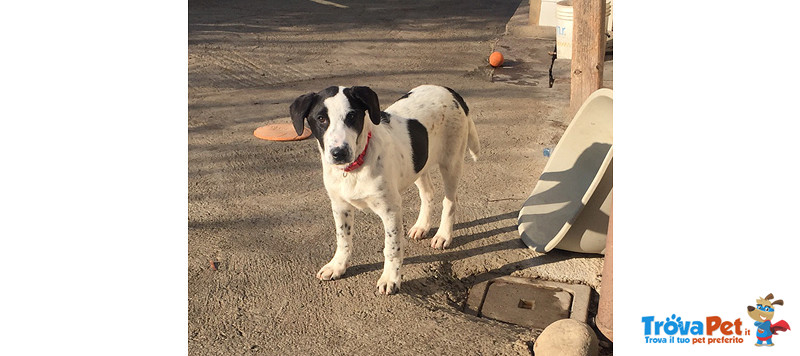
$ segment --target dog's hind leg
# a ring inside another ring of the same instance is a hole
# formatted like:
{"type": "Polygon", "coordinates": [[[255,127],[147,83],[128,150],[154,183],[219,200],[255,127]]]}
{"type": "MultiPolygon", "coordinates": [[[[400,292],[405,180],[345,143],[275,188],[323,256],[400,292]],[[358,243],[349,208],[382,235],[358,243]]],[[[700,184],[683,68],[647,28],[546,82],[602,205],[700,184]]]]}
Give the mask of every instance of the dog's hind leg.
{"type": "Polygon", "coordinates": [[[463,159],[461,158],[466,147],[462,147],[459,152],[462,154],[450,162],[440,164],[440,169],[443,179],[444,190],[445,196],[444,195],[442,214],[438,231],[431,241],[431,247],[435,249],[444,249],[449,246],[452,241],[452,230],[455,218],[457,199],[456,192],[463,165],[463,159]]]}
{"type": "Polygon", "coordinates": [[[416,240],[424,237],[430,229],[431,225],[431,207],[433,203],[433,196],[434,192],[429,172],[425,172],[414,182],[418,189],[421,202],[419,214],[417,221],[410,229],[408,233],[409,237],[416,240]]]}
{"type": "Polygon", "coordinates": [[[352,233],[354,218],[354,211],[353,206],[343,201],[337,201],[333,199],[331,201],[336,230],[337,247],[334,255],[330,262],[324,266],[317,272],[316,277],[321,280],[332,280],[341,277],[345,272],[347,267],[347,263],[351,254],[352,237],[352,233]]]}

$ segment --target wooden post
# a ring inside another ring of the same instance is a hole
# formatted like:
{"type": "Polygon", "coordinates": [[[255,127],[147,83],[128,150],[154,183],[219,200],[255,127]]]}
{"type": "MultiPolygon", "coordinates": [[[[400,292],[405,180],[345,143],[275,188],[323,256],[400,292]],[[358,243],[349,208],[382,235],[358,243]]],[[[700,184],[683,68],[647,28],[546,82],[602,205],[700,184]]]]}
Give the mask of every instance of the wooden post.
{"type": "Polygon", "coordinates": [[[529,25],[539,26],[539,24],[541,9],[541,0],[529,0],[529,25]]]}
{"type": "Polygon", "coordinates": [[[573,30],[571,70],[570,117],[574,116],[582,104],[589,95],[602,86],[606,36],[605,26],[606,20],[606,0],[573,0],[573,30]]]}
{"type": "Polygon", "coordinates": [[[602,274],[601,290],[598,307],[598,311],[595,323],[598,328],[609,340],[613,342],[613,191],[611,197],[612,203],[611,212],[609,215],[609,223],[606,243],[604,263],[602,274]]]}

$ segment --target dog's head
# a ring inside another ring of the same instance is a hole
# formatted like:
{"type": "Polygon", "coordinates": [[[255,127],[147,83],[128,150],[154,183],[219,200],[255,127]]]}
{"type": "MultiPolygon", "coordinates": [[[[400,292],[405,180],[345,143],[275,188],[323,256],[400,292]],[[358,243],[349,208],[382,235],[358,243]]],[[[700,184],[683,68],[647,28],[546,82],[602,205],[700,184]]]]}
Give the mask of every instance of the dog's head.
{"type": "Polygon", "coordinates": [[[767,298],[759,298],[756,300],[757,304],[757,307],[749,306],[747,307],[748,311],[748,316],[757,321],[761,322],[765,321],[770,320],[774,317],[774,305],[783,305],[783,301],[780,299],[773,301],[770,300],[774,298],[771,293],[765,297],[767,298]]]}
{"type": "Polygon", "coordinates": [[[314,136],[318,139],[323,161],[335,165],[342,165],[352,163],[361,152],[366,142],[366,134],[362,136],[365,124],[365,116],[369,116],[369,120],[375,125],[380,124],[380,106],[376,93],[368,87],[356,86],[347,88],[333,86],[316,93],[308,93],[300,96],[290,105],[290,112],[294,127],[300,136],[304,127],[304,120],[306,120],[314,136]]]}

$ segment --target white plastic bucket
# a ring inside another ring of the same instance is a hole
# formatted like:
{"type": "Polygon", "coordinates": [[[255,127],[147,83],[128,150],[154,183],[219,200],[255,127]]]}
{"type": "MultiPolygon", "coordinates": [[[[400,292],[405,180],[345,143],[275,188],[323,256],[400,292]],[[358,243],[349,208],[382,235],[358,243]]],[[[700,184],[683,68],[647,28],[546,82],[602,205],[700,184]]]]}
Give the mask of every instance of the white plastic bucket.
{"type": "Polygon", "coordinates": [[[558,0],[541,0],[540,14],[538,26],[557,26],[556,13],[556,8],[558,0]]]}
{"type": "Polygon", "coordinates": [[[559,1],[556,6],[556,18],[557,22],[556,27],[556,49],[558,59],[572,59],[572,49],[573,17],[573,9],[571,1],[559,1]]]}
{"type": "MultiPolygon", "coordinates": [[[[571,0],[566,0],[560,1],[556,4],[556,18],[557,22],[556,27],[556,46],[557,58],[562,59],[572,59],[572,53],[573,19],[573,8],[571,0]]],[[[612,10],[612,0],[606,0],[606,23],[609,23],[612,10]]]]}

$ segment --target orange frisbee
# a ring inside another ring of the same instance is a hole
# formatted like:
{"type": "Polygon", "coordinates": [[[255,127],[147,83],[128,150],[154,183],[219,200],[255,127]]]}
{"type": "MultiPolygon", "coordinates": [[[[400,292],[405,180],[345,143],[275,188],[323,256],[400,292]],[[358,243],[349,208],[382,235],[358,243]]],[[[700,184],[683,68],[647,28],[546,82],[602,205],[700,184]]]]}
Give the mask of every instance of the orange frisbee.
{"type": "Polygon", "coordinates": [[[298,136],[292,124],[272,124],[263,126],[258,128],[254,131],[254,135],[258,138],[273,141],[293,141],[302,140],[309,137],[311,134],[311,130],[305,126],[302,135],[298,136]]]}

